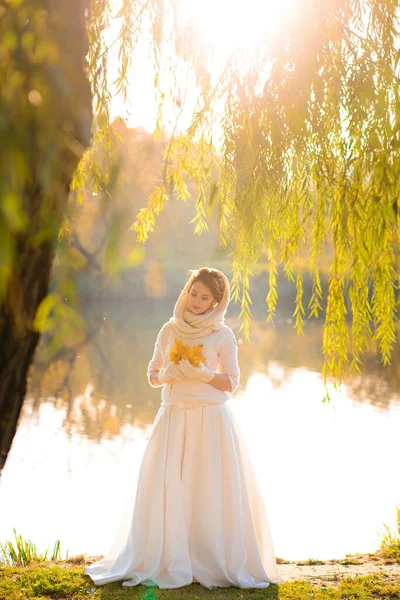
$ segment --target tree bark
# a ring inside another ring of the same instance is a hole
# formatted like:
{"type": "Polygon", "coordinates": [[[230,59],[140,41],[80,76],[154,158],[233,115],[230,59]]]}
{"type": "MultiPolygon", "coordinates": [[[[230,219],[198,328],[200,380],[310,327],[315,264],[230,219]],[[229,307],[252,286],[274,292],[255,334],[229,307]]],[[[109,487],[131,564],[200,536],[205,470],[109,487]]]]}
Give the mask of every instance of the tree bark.
{"type": "Polygon", "coordinates": [[[52,266],[60,227],[67,203],[72,177],[83,152],[90,143],[92,120],[92,97],[86,62],[88,47],[86,20],[89,8],[87,0],[70,0],[63,2],[48,0],[26,1],[17,6],[8,3],[3,10],[1,26],[17,39],[16,48],[8,49],[6,57],[0,55],[0,67],[2,80],[9,78],[10,66],[21,79],[18,95],[11,98],[8,108],[6,95],[1,93],[1,113],[7,108],[6,119],[10,137],[1,136],[1,159],[6,160],[12,150],[25,167],[18,180],[13,170],[9,177],[4,173],[5,187],[0,187],[0,212],[4,200],[3,191],[12,192],[20,198],[27,224],[23,228],[7,229],[7,221],[0,221],[10,245],[9,275],[0,298],[0,475],[10,450],[17,427],[26,391],[28,374],[41,333],[33,329],[33,322],[38,305],[48,293],[52,266]],[[48,53],[46,60],[40,61],[41,52],[48,53]]]}

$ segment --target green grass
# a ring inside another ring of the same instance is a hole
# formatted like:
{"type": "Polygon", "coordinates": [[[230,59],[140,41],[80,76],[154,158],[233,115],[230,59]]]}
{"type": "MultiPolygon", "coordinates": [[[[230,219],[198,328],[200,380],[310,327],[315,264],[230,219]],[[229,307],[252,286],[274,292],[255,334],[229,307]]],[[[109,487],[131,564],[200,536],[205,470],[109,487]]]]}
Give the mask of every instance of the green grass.
{"type": "Polygon", "coordinates": [[[397,513],[397,531],[393,535],[389,528],[385,523],[384,528],[387,534],[384,534],[380,549],[381,549],[383,556],[390,558],[395,558],[400,560],[400,506],[396,507],[397,513]]]}
{"type": "Polygon", "coordinates": [[[49,567],[43,564],[33,565],[25,567],[16,567],[6,566],[0,568],[0,600],[24,600],[28,599],[45,600],[52,598],[67,598],[71,600],[95,599],[106,600],[136,599],[145,600],[205,600],[246,599],[257,600],[261,599],[300,600],[310,599],[315,600],[374,600],[378,599],[393,600],[400,600],[400,581],[388,583],[385,575],[370,575],[362,577],[350,577],[343,580],[337,588],[326,586],[317,587],[303,581],[286,582],[277,586],[271,584],[266,590],[230,588],[220,588],[209,590],[196,583],[189,586],[168,590],[161,590],[157,588],[146,588],[142,585],[126,588],[122,587],[120,582],[110,583],[104,586],[95,586],[88,575],[84,575],[82,566],[73,566],[69,568],[58,566],[49,567]]]}
{"type": "Polygon", "coordinates": [[[30,540],[23,540],[21,535],[17,535],[15,528],[13,528],[15,540],[15,542],[7,541],[3,544],[0,543],[0,563],[12,566],[26,566],[34,562],[45,562],[49,560],[56,560],[61,558],[60,551],[60,540],[56,540],[51,556],[48,556],[48,549],[43,553],[39,553],[35,544],[30,540]]]}

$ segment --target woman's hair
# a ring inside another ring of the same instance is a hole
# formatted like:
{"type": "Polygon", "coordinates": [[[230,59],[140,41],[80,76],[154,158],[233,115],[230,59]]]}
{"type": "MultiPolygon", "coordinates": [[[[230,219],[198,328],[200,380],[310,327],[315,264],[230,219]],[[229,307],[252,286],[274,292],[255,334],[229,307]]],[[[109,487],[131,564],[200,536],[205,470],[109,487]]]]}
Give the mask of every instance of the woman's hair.
{"type": "Polygon", "coordinates": [[[225,284],[224,279],[217,270],[207,267],[203,267],[197,270],[188,270],[190,285],[190,290],[194,282],[200,281],[210,289],[214,298],[218,303],[222,300],[224,292],[225,284]]]}

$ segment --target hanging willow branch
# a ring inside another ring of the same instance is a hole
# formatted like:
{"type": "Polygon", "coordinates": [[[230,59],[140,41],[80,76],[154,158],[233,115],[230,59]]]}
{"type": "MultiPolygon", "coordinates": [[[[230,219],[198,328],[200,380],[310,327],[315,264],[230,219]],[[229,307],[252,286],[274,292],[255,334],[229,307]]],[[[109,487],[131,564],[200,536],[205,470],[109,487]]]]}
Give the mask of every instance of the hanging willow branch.
{"type": "MultiPolygon", "coordinates": [[[[143,32],[150,31],[159,111],[155,134],[159,136],[165,98],[179,95],[179,89],[162,87],[163,70],[174,64],[186,64],[198,87],[198,101],[187,131],[175,130],[165,149],[165,181],[151,193],[147,206],[140,210],[131,228],[137,232],[137,241],[145,242],[159,215],[174,193],[180,199],[188,199],[187,178],[197,183],[196,234],[207,229],[207,206],[214,206],[218,212],[221,245],[232,247],[232,298],[240,301],[244,335],[249,340],[250,304],[249,284],[257,262],[266,257],[270,268],[269,290],[266,295],[267,321],[272,318],[278,302],[277,277],[279,267],[296,284],[295,327],[301,333],[306,312],[303,303],[303,268],[306,263],[314,283],[307,317],[317,317],[327,302],[323,343],[325,358],[324,374],[342,377],[346,364],[360,370],[361,356],[373,339],[378,343],[383,362],[388,363],[396,337],[399,229],[400,105],[398,69],[399,58],[397,1],[313,0],[293,6],[293,13],[276,38],[261,40],[256,54],[247,64],[232,52],[217,75],[207,68],[209,57],[194,24],[183,22],[178,0],[124,1],[118,14],[123,23],[118,41],[121,46],[119,88],[125,93],[130,61],[135,62],[135,45],[143,32]],[[320,274],[321,259],[331,261],[327,299],[323,299],[320,274]],[[219,149],[213,144],[212,133],[217,120],[222,134],[219,149]],[[347,329],[348,297],[351,311],[351,333],[347,329]],[[329,240],[333,245],[333,257],[326,255],[329,240]]],[[[88,57],[97,113],[94,123],[94,148],[109,134],[109,101],[104,44],[102,38],[111,10],[108,0],[93,0],[89,24],[91,49],[88,57]]],[[[96,176],[93,149],[84,157],[74,183],[78,189],[84,175],[96,176]]]]}

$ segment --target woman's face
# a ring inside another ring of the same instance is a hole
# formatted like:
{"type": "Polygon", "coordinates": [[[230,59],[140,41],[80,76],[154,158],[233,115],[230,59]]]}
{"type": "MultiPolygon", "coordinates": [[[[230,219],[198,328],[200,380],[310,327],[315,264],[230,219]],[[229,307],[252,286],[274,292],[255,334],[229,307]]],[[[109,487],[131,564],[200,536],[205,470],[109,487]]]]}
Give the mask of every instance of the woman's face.
{"type": "Polygon", "coordinates": [[[199,281],[195,281],[192,285],[189,292],[188,296],[187,305],[187,309],[195,314],[202,314],[206,312],[209,308],[213,308],[216,302],[210,290],[203,282],[199,281]]]}

